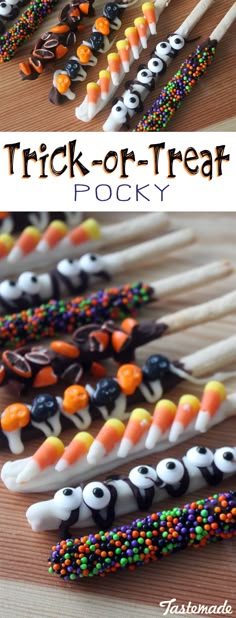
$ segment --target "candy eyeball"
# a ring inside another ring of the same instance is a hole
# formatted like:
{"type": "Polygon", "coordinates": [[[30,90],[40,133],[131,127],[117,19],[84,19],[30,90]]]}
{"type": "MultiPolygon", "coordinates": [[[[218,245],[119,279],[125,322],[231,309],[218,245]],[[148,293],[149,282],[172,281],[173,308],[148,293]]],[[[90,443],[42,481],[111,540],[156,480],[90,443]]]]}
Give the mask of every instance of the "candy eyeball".
{"type": "Polygon", "coordinates": [[[186,456],[186,457],[190,464],[191,464],[196,467],[209,467],[213,462],[213,453],[209,448],[202,446],[196,446],[198,447],[193,447],[187,451],[186,456]]]}
{"type": "Polygon", "coordinates": [[[157,476],[163,483],[168,484],[174,484],[180,482],[184,475],[184,466],[178,459],[167,458],[160,461],[156,467],[156,472],[157,476]]]}
{"type": "Polygon", "coordinates": [[[80,269],[88,274],[93,275],[91,274],[96,274],[104,270],[105,264],[105,263],[102,257],[95,254],[89,253],[84,255],[78,260],[78,261],[80,269]]]}
{"type": "Polygon", "coordinates": [[[122,124],[126,123],[127,119],[127,110],[125,105],[122,100],[118,100],[112,107],[112,108],[111,112],[114,119],[115,119],[122,124]]]}
{"type": "Polygon", "coordinates": [[[221,472],[226,473],[232,473],[236,471],[236,448],[232,447],[223,447],[218,449],[217,449],[214,455],[214,462],[216,466],[221,472]]]}
{"type": "Polygon", "coordinates": [[[171,50],[171,44],[167,41],[164,41],[160,42],[156,45],[155,52],[158,56],[167,56],[170,54],[171,50]]]}
{"type": "Polygon", "coordinates": [[[10,280],[4,280],[0,285],[0,296],[1,298],[7,301],[14,301],[20,299],[22,296],[22,292],[18,285],[14,281],[10,280]]]}
{"type": "Polygon", "coordinates": [[[31,410],[31,417],[33,421],[38,423],[46,421],[57,413],[59,409],[58,401],[57,401],[56,397],[50,394],[41,394],[36,396],[33,400],[31,410]]]}
{"type": "Polygon", "coordinates": [[[153,74],[160,74],[163,72],[164,68],[164,62],[159,58],[153,57],[155,58],[151,58],[148,63],[148,67],[153,74]]]}
{"type": "Polygon", "coordinates": [[[121,388],[118,382],[113,378],[104,378],[99,381],[97,385],[96,389],[92,397],[93,402],[98,406],[105,406],[109,404],[113,404],[117,400],[121,393],[121,388]]]}
{"type": "Polygon", "coordinates": [[[91,482],[86,485],[83,490],[83,499],[85,503],[89,508],[97,510],[103,509],[109,505],[111,499],[111,495],[109,490],[106,485],[100,482],[91,482]]]}
{"type": "Polygon", "coordinates": [[[181,50],[184,46],[185,45],[185,41],[182,35],[177,34],[173,34],[168,37],[168,40],[171,46],[171,48],[177,51],[181,50]]]}
{"type": "Polygon", "coordinates": [[[151,71],[150,70],[146,68],[143,68],[139,70],[137,74],[137,79],[140,83],[145,84],[150,84],[151,80],[153,79],[153,75],[151,71]]]}
{"type": "Polygon", "coordinates": [[[78,264],[78,260],[68,259],[62,259],[57,265],[57,271],[61,274],[67,277],[73,277],[78,276],[79,272],[80,274],[80,269],[78,264]]]}
{"type": "Polygon", "coordinates": [[[11,5],[6,2],[1,2],[0,5],[0,16],[3,17],[7,17],[11,12],[11,5]]]}
{"type": "Polygon", "coordinates": [[[129,109],[134,110],[138,109],[140,105],[140,100],[139,96],[136,93],[128,91],[124,93],[123,98],[125,106],[129,109]]]}
{"type": "Polygon", "coordinates": [[[137,487],[146,489],[152,487],[157,479],[157,477],[155,469],[149,466],[143,465],[139,465],[141,466],[137,466],[130,471],[129,476],[130,481],[137,487]]]}
{"type": "Polygon", "coordinates": [[[17,284],[19,287],[23,292],[31,295],[40,294],[40,286],[38,278],[33,272],[23,272],[19,277],[17,281],[17,284]]]}
{"type": "Polygon", "coordinates": [[[75,488],[68,487],[61,489],[55,493],[54,498],[54,500],[56,504],[64,509],[71,511],[75,509],[79,508],[82,502],[82,489],[79,487],[75,488]]]}

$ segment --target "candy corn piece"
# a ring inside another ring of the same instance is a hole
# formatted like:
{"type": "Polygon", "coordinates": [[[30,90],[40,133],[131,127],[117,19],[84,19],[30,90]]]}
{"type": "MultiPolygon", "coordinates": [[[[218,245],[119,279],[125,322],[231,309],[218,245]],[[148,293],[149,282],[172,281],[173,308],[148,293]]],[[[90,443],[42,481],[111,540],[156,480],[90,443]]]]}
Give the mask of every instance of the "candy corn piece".
{"type": "Polygon", "coordinates": [[[55,466],[55,470],[60,472],[71,466],[76,463],[80,459],[86,456],[93,442],[94,438],[89,432],[81,432],[77,433],[68,446],[55,466]]]}
{"type": "Polygon", "coordinates": [[[94,116],[96,113],[98,100],[99,100],[101,92],[100,85],[95,82],[91,82],[87,84],[87,94],[88,114],[88,118],[91,120],[94,116]]]}
{"type": "Polygon", "coordinates": [[[88,463],[92,464],[96,464],[106,455],[111,452],[114,448],[120,441],[124,434],[125,430],[125,425],[119,419],[111,418],[105,423],[100,431],[96,437],[90,449],[87,457],[88,463]]]}
{"type": "Polygon", "coordinates": [[[175,417],[177,407],[172,401],[163,399],[158,402],[155,407],[151,426],[149,430],[145,445],[146,449],[153,449],[158,442],[163,439],[163,436],[166,432],[171,426],[175,417]]]}
{"type": "Polygon", "coordinates": [[[109,54],[108,54],[107,58],[109,69],[110,70],[112,83],[116,86],[118,86],[120,82],[120,81],[121,59],[119,54],[114,52],[109,54]]]}
{"type": "Polygon", "coordinates": [[[89,218],[69,232],[65,238],[62,241],[60,246],[66,247],[77,246],[81,244],[85,243],[91,240],[99,240],[102,234],[100,226],[96,220],[92,218],[89,218]]]}
{"type": "Polygon", "coordinates": [[[30,481],[37,476],[47,468],[55,465],[55,464],[61,457],[64,451],[64,445],[62,441],[58,438],[54,436],[49,436],[43,443],[30,459],[26,465],[16,478],[16,483],[20,484],[25,483],[30,481]]]}
{"type": "Polygon", "coordinates": [[[44,233],[42,238],[37,246],[37,251],[44,252],[52,249],[56,247],[67,234],[68,232],[68,227],[63,221],[59,220],[53,220],[48,227],[44,233]]]}
{"type": "Polygon", "coordinates": [[[111,76],[110,71],[106,70],[101,70],[99,73],[99,83],[101,91],[101,99],[105,101],[108,97],[111,80],[111,76]]]}
{"type": "Polygon", "coordinates": [[[7,258],[9,262],[14,262],[22,258],[34,250],[38,244],[41,238],[41,233],[36,227],[32,226],[27,226],[23,231],[18,240],[15,244],[12,250],[9,254],[7,258]]]}
{"type": "Polygon", "coordinates": [[[210,381],[205,387],[203,397],[200,405],[200,409],[196,420],[195,429],[202,432],[206,431],[211,420],[217,412],[222,403],[226,399],[227,395],[224,385],[220,382],[214,381],[210,381]]]}
{"type": "Polygon", "coordinates": [[[156,16],[155,7],[153,3],[151,2],[145,2],[142,6],[142,10],[145,17],[147,21],[150,31],[152,35],[156,34],[156,16]]]}
{"type": "Polygon", "coordinates": [[[128,423],[118,451],[118,457],[126,457],[132,449],[139,441],[149,428],[151,424],[152,418],[148,411],[142,408],[138,408],[133,411],[131,415],[128,423]]]}
{"type": "Polygon", "coordinates": [[[4,258],[5,257],[9,254],[13,247],[15,243],[14,239],[13,238],[10,234],[4,233],[0,235],[0,259],[4,258]]]}
{"type": "Polygon", "coordinates": [[[140,54],[139,51],[139,44],[140,42],[137,30],[135,26],[131,27],[128,27],[125,31],[125,35],[127,38],[131,48],[133,55],[134,59],[138,59],[140,54]]]}
{"type": "Polygon", "coordinates": [[[197,397],[190,395],[185,395],[180,398],[177,408],[174,420],[170,430],[169,437],[169,442],[176,442],[181,434],[183,433],[192,421],[196,418],[200,408],[200,402],[197,397]]]}
{"type": "Polygon", "coordinates": [[[125,73],[129,73],[130,63],[130,48],[129,43],[127,39],[123,39],[125,40],[119,40],[116,44],[117,49],[120,57],[123,68],[125,73]]]}
{"type": "Polygon", "coordinates": [[[140,16],[134,20],[134,24],[137,30],[142,47],[145,49],[147,48],[147,22],[145,18],[140,16]]]}

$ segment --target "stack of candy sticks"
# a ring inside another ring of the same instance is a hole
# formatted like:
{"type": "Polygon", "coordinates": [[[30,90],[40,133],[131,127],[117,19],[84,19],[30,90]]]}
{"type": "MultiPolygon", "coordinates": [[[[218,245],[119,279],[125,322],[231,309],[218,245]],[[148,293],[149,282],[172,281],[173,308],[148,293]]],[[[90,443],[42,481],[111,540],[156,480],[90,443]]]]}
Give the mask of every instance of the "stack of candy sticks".
{"type": "MultiPolygon", "coordinates": [[[[59,436],[64,425],[70,424],[81,430],[86,430],[90,427],[94,419],[99,418],[105,421],[113,417],[123,420],[129,419],[131,406],[145,402],[156,404],[163,395],[171,390],[181,381],[200,384],[209,379],[209,372],[215,372],[231,363],[235,363],[236,355],[236,337],[230,337],[190,355],[173,362],[162,355],[154,354],[149,356],[141,369],[135,364],[126,364],[120,366],[115,377],[103,378],[98,381],[94,389],[89,384],[84,387],[78,384],[73,384],[65,389],[61,397],[42,392],[34,398],[31,405],[23,403],[15,402],[7,406],[1,415],[0,422],[1,429],[0,436],[1,447],[7,443],[12,453],[19,454],[24,451],[24,441],[41,434],[59,436]]],[[[212,380],[227,379],[235,376],[235,371],[226,373],[214,374],[212,380]]],[[[209,420],[205,415],[198,428],[207,430],[209,420]]]]}
{"type": "Polygon", "coordinates": [[[7,251],[7,259],[0,262],[0,276],[4,276],[5,272],[9,276],[21,273],[23,268],[26,269],[49,267],[55,265],[56,262],[63,258],[73,259],[79,257],[85,251],[89,251],[106,247],[118,242],[124,243],[137,238],[145,238],[150,235],[158,234],[169,227],[169,221],[167,216],[162,213],[150,213],[137,217],[134,223],[128,227],[127,223],[121,222],[116,224],[101,226],[95,219],[89,218],[70,229],[65,222],[57,219],[52,221],[41,236],[40,229],[36,226],[27,226],[34,229],[33,234],[30,234],[30,240],[24,240],[24,247],[20,246],[25,236],[24,229],[21,237],[12,244],[12,236],[5,241],[6,248],[3,247],[2,252],[7,251]],[[38,241],[33,251],[29,251],[35,237],[38,236],[38,241]],[[9,243],[10,247],[8,252],[9,243]]]}
{"type": "MultiPolygon", "coordinates": [[[[81,105],[75,109],[75,113],[77,118],[85,122],[90,121],[95,115],[101,111],[106,104],[114,95],[119,85],[120,85],[135,59],[139,58],[141,51],[147,47],[147,41],[150,36],[156,34],[156,26],[162,13],[171,0],[159,0],[154,3],[150,2],[145,2],[142,6],[143,15],[135,19],[134,25],[125,30],[125,39],[118,41],[116,45],[117,49],[117,53],[108,54],[107,59],[108,65],[106,70],[100,71],[98,83],[91,82],[87,87],[87,95],[81,105]]],[[[71,98],[74,98],[73,93],[70,94],[71,98]]]]}
{"type": "Polygon", "coordinates": [[[128,83],[123,94],[119,98],[113,105],[110,114],[102,127],[104,131],[118,131],[124,125],[129,127],[129,120],[137,113],[143,110],[143,103],[151,91],[155,89],[158,80],[167,70],[172,61],[181,51],[187,42],[190,33],[198,22],[215,0],[200,0],[193,10],[179,27],[163,41],[159,41],[156,45],[147,64],[142,66],[133,80],[128,83]]]}
{"type": "Polygon", "coordinates": [[[148,515],[143,519],[138,518],[130,524],[119,527],[106,532],[101,530],[99,533],[79,538],[70,537],[57,543],[52,548],[48,564],[50,573],[57,575],[65,581],[78,581],[82,578],[104,575],[115,572],[131,570],[170,555],[184,549],[205,547],[214,541],[233,538],[236,533],[236,491],[232,491],[225,493],[215,494],[207,498],[188,503],[182,508],[176,505],[173,509],[155,513],[148,515]]]}
{"type": "Polygon", "coordinates": [[[168,449],[171,444],[179,444],[198,434],[200,427],[203,431],[218,424],[235,414],[236,398],[236,392],[227,396],[223,383],[216,381],[212,381],[206,384],[201,401],[196,397],[188,394],[182,396],[176,406],[171,400],[160,400],[155,407],[153,416],[144,408],[137,408],[133,410],[126,426],[120,419],[113,418],[107,420],[95,438],[85,431],[77,433],[66,449],[60,439],[52,436],[47,438],[32,457],[5,463],[2,469],[1,477],[8,490],[20,492],[37,492],[58,489],[67,485],[76,485],[80,482],[90,479],[95,475],[116,469],[123,460],[126,462],[168,449]]]}
{"type": "Polygon", "coordinates": [[[229,28],[236,19],[236,1],[234,3],[224,17],[205,42],[197,46],[196,50],[191,54],[187,58],[181,65],[178,71],[162,90],[160,94],[136,126],[135,131],[160,131],[166,128],[168,123],[180,107],[185,98],[191,93],[192,89],[206,73],[215,58],[216,50],[218,44],[229,28]]]}
{"type": "MultiPolygon", "coordinates": [[[[117,273],[142,267],[148,264],[156,263],[170,252],[183,247],[193,241],[193,235],[190,229],[176,232],[138,244],[132,247],[101,256],[94,253],[86,253],[78,260],[66,259],[62,260],[50,271],[38,275],[31,271],[22,272],[17,281],[7,279],[0,283],[0,305],[2,312],[17,311],[37,306],[52,299],[58,300],[63,297],[68,297],[85,292],[96,281],[110,281],[117,273]]],[[[217,271],[212,278],[218,277],[217,271]]]]}
{"type": "MultiPolygon", "coordinates": [[[[61,534],[68,538],[70,528],[75,526],[81,528],[96,525],[101,529],[110,527],[116,518],[136,510],[145,511],[157,502],[163,501],[168,497],[179,497],[197,490],[207,485],[214,487],[236,473],[236,447],[225,446],[212,450],[204,446],[196,446],[189,449],[185,455],[179,460],[169,456],[159,461],[155,466],[142,462],[131,469],[127,475],[110,475],[109,479],[104,481],[92,481],[87,484],[81,484],[75,488],[65,487],[57,491],[53,498],[35,503],[27,509],[26,516],[32,529],[37,532],[59,528],[61,534]]],[[[38,450],[37,465],[40,461],[40,454],[38,450]]],[[[24,470],[21,476],[24,480],[24,470]]]]}

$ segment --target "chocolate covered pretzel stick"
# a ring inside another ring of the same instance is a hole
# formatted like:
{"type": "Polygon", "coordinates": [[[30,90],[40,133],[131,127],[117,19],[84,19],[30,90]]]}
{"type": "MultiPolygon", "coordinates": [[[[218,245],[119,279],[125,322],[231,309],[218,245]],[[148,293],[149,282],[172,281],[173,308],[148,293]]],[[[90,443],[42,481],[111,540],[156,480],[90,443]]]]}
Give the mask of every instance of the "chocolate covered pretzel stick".
{"type": "Polygon", "coordinates": [[[80,482],[90,479],[98,472],[102,473],[113,470],[125,459],[126,462],[142,457],[146,457],[148,453],[160,452],[167,449],[171,443],[180,443],[198,434],[196,427],[200,416],[207,411],[209,416],[208,423],[209,428],[220,423],[227,418],[235,415],[236,403],[236,392],[227,396],[223,383],[212,381],[206,385],[201,402],[197,397],[188,394],[181,397],[177,405],[168,400],[160,400],[155,407],[153,416],[144,408],[137,408],[133,410],[126,426],[118,419],[114,418],[107,420],[95,438],[85,431],[77,433],[65,450],[61,439],[49,436],[32,457],[5,463],[2,469],[1,478],[9,490],[20,492],[37,492],[58,489],[67,485],[76,486],[80,482]]]}
{"type": "Polygon", "coordinates": [[[234,3],[224,17],[205,42],[197,46],[196,50],[182,63],[178,71],[162,90],[158,97],[136,126],[135,131],[159,131],[165,129],[168,123],[180,107],[185,98],[191,93],[192,89],[198,82],[201,77],[205,75],[208,68],[212,63],[215,57],[217,45],[228,29],[236,19],[236,3],[234,3]]]}
{"type": "MultiPolygon", "coordinates": [[[[152,465],[144,463],[137,465],[129,471],[128,476],[116,475],[104,481],[92,481],[87,484],[81,484],[74,489],[69,487],[61,488],[51,499],[35,503],[27,509],[26,516],[31,528],[36,532],[55,529],[59,528],[61,534],[64,538],[69,536],[71,527],[81,528],[95,525],[100,529],[109,528],[114,522],[116,518],[137,510],[143,511],[148,509],[157,502],[163,501],[168,497],[179,497],[206,486],[214,487],[236,473],[236,447],[226,446],[213,450],[203,446],[196,446],[189,449],[181,459],[167,457],[152,465]]],[[[56,445],[51,444],[52,451],[56,445]]],[[[44,454],[42,451],[41,456],[43,461],[44,454]]],[[[99,465],[96,473],[99,474],[99,465]]]]}
{"type": "Polygon", "coordinates": [[[130,119],[137,113],[143,110],[143,103],[151,91],[154,90],[161,75],[163,75],[172,61],[184,47],[192,30],[215,0],[200,0],[193,10],[179,27],[163,41],[158,42],[155,47],[147,64],[139,67],[136,77],[131,81],[127,82],[124,93],[119,98],[114,101],[111,111],[103,126],[103,131],[117,131],[124,125],[128,128],[130,119]]]}

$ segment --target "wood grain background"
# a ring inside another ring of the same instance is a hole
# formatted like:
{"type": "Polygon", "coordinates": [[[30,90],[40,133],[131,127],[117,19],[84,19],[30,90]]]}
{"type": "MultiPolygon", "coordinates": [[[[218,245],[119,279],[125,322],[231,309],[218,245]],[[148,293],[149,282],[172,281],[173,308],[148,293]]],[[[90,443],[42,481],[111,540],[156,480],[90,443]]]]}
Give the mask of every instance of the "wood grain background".
{"type": "MultiPolygon", "coordinates": [[[[1,104],[0,131],[100,131],[104,122],[110,111],[111,103],[90,123],[83,123],[75,118],[74,109],[83,101],[86,91],[86,82],[73,83],[73,89],[76,93],[75,101],[68,101],[61,106],[53,106],[48,100],[48,94],[52,84],[53,71],[64,66],[67,57],[75,53],[75,49],[71,49],[66,58],[52,65],[48,65],[41,77],[34,82],[22,82],[19,76],[19,62],[26,60],[39,34],[46,31],[57,22],[60,7],[65,4],[65,0],[59,0],[58,6],[40,27],[31,40],[27,41],[12,60],[0,67],[1,83],[1,104]]],[[[235,61],[236,45],[236,25],[234,23],[220,44],[214,64],[209,68],[208,72],[184,103],[169,126],[169,131],[228,130],[236,130],[236,65],[235,61]]],[[[198,0],[172,0],[171,5],[162,13],[158,26],[158,35],[150,40],[148,50],[144,51],[140,59],[133,64],[127,79],[132,79],[136,74],[138,65],[147,60],[157,41],[165,39],[168,33],[173,32],[182,22],[196,4],[198,0]]],[[[208,37],[227,10],[233,4],[233,0],[216,0],[190,35],[190,39],[199,36],[202,41],[208,37]]],[[[166,74],[159,79],[157,94],[166,82],[173,74],[189,52],[198,44],[189,42],[170,66],[166,74]]],[[[141,14],[142,1],[138,0],[137,4],[125,12],[123,25],[118,34],[119,39],[124,38],[124,30],[128,25],[132,25],[134,18],[141,14]]],[[[97,67],[89,68],[87,82],[97,80],[99,70],[107,67],[106,55],[99,54],[97,67]]],[[[103,0],[96,0],[95,4],[97,15],[99,15],[103,0]]],[[[153,92],[145,102],[146,109],[154,99],[153,92]]],[[[89,36],[91,25],[82,33],[85,40],[89,36]]],[[[117,95],[123,94],[124,85],[120,85],[117,95]]],[[[132,126],[139,120],[139,114],[134,118],[132,126]]],[[[110,51],[116,51],[115,43],[110,51]]],[[[82,34],[78,40],[82,41],[82,34]]],[[[89,24],[93,24],[93,18],[89,24]]]]}
{"type": "MultiPolygon", "coordinates": [[[[233,608],[233,616],[236,612],[235,578],[236,574],[235,551],[235,540],[216,545],[199,552],[187,551],[154,565],[149,565],[135,572],[123,573],[105,578],[98,578],[76,584],[67,584],[47,574],[47,559],[51,545],[57,540],[57,532],[33,533],[26,522],[25,512],[29,505],[48,496],[41,494],[13,495],[0,483],[0,520],[1,542],[0,577],[0,616],[7,618],[79,618],[107,618],[112,614],[117,618],[153,618],[164,615],[159,605],[161,601],[175,598],[179,604],[188,602],[220,605],[226,598],[233,608]]],[[[235,266],[235,234],[236,214],[180,213],[171,215],[172,225],[175,229],[185,226],[193,227],[198,239],[194,245],[178,252],[151,268],[136,272],[122,273],[115,279],[118,284],[143,278],[149,282],[221,258],[229,258],[235,266]]],[[[146,346],[138,351],[137,359],[140,364],[150,354],[157,350],[175,359],[236,333],[236,315],[231,315],[221,320],[162,339],[158,342],[146,346]]],[[[141,313],[140,318],[154,318],[181,308],[209,300],[236,288],[236,273],[227,278],[209,286],[148,307],[141,313]]],[[[168,450],[169,456],[181,456],[188,447],[198,444],[216,447],[236,444],[236,418],[232,418],[203,435],[168,450]]],[[[184,383],[170,395],[176,403],[181,394],[188,392],[201,395],[201,388],[184,383]]],[[[1,392],[1,410],[12,401],[11,391],[5,387],[1,392]]],[[[127,215],[101,215],[97,218],[104,223],[110,223],[127,215]]],[[[25,455],[30,455],[41,442],[36,440],[26,446],[25,455]]],[[[218,490],[235,489],[233,480],[220,484],[218,490]]],[[[174,504],[174,500],[164,500],[157,508],[167,508],[174,504]]],[[[75,431],[69,430],[62,435],[67,444],[75,431]]],[[[3,451],[0,456],[1,465],[9,459],[9,452],[3,451]]],[[[127,225],[135,225],[135,213],[127,216],[127,225]]],[[[231,379],[227,387],[229,392],[235,391],[236,381],[231,379]]],[[[130,466],[123,463],[116,472],[127,472],[130,466]]],[[[155,463],[159,455],[147,457],[146,463],[155,463]]],[[[134,513],[118,521],[131,522],[135,517],[134,513]]],[[[92,427],[92,433],[96,432],[101,423],[97,421],[92,427]]],[[[113,362],[108,362],[110,376],[114,370],[113,362]]],[[[207,488],[200,492],[203,497],[212,492],[207,488]]],[[[59,387],[53,391],[60,395],[64,391],[59,387]]],[[[31,392],[24,401],[32,401],[31,392]]],[[[191,494],[191,498],[200,497],[198,493],[191,494]]]]}

